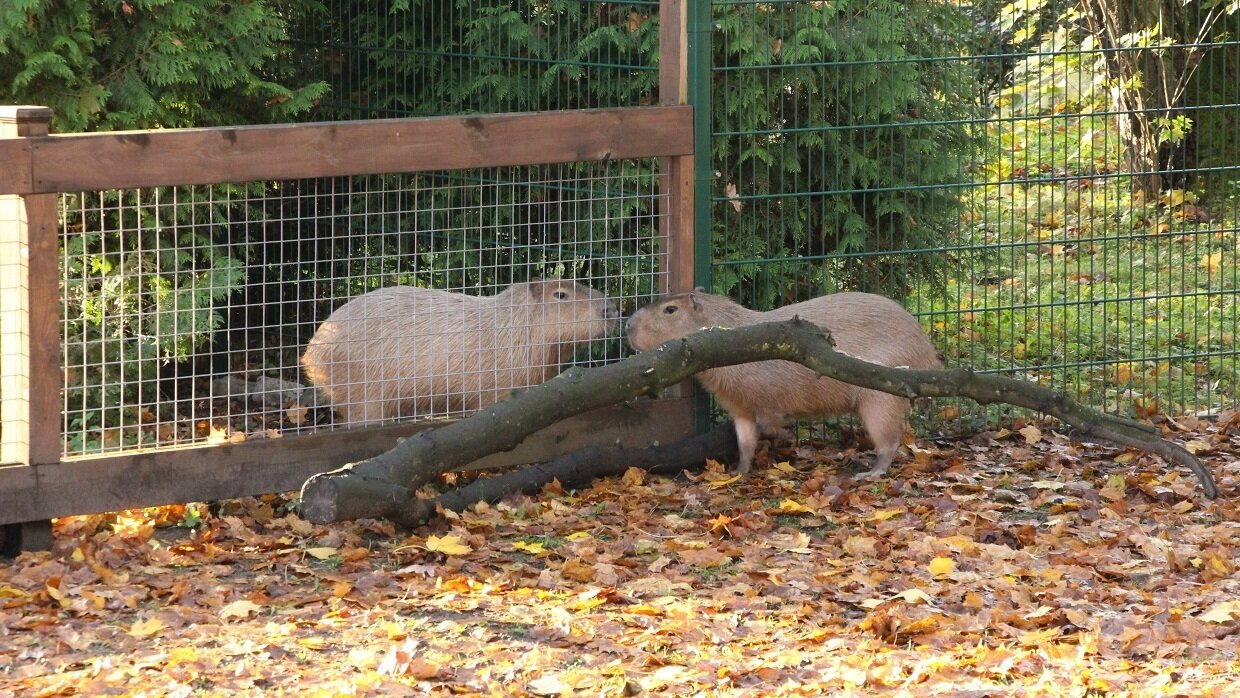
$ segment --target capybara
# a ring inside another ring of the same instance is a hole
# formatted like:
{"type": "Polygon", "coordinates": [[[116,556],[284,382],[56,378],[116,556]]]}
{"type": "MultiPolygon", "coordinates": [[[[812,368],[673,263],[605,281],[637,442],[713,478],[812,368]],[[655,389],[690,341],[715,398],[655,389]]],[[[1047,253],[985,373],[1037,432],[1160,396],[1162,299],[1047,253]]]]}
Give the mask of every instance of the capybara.
{"type": "MultiPolygon", "coordinates": [[[[916,319],[897,303],[879,295],[855,292],[831,294],[766,312],[753,311],[727,298],[698,291],[668,297],[638,310],[627,323],[628,342],[640,352],[706,327],[733,327],[798,317],[828,330],[839,351],[868,361],[894,367],[940,368],[936,351],[916,319]]],[[[884,474],[899,448],[910,403],[906,398],[862,388],[823,377],[796,362],[768,361],[704,370],[695,377],[720,402],[734,420],[739,450],[738,472],[749,472],[760,430],[769,435],[790,418],[857,414],[876,450],[871,470],[861,476],[868,477],[884,474]]]]}
{"type": "Polygon", "coordinates": [[[497,402],[516,389],[543,383],[569,361],[580,344],[613,333],[620,317],[616,305],[603,294],[573,281],[537,279],[512,285],[494,296],[475,296],[407,286],[395,286],[375,290],[353,298],[335,310],[314,333],[301,360],[308,379],[328,394],[342,424],[354,425],[408,416],[439,416],[472,412],[497,402]]]}

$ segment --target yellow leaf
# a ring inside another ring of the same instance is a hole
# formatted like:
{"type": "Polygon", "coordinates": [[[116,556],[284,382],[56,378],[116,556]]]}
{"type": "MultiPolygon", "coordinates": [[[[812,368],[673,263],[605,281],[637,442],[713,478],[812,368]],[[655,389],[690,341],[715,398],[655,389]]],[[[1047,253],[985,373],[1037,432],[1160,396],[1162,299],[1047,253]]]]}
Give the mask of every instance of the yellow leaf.
{"type": "Polygon", "coordinates": [[[1201,439],[1192,439],[1184,444],[1185,449],[1194,454],[1197,454],[1211,449],[1211,445],[1207,442],[1201,439]]]}
{"type": "Polygon", "coordinates": [[[513,543],[513,547],[517,550],[533,555],[541,555],[547,553],[542,543],[529,543],[521,541],[517,541],[513,543]]]}
{"type": "Polygon", "coordinates": [[[353,585],[346,581],[339,581],[334,584],[332,593],[335,598],[343,598],[350,592],[353,590],[353,585]]]}
{"type": "Polygon", "coordinates": [[[776,547],[784,551],[800,554],[807,554],[813,551],[810,547],[811,540],[809,536],[800,530],[787,533],[780,533],[772,534],[768,537],[768,541],[776,547]]]}
{"type": "Polygon", "coordinates": [[[956,565],[953,559],[948,557],[936,557],[929,563],[929,570],[932,576],[937,579],[948,577],[954,573],[956,565]]]}
{"type": "Polygon", "coordinates": [[[0,598],[7,597],[19,598],[29,596],[27,592],[17,588],[9,586],[0,586],[0,598]]]}
{"type": "MultiPolygon", "coordinates": [[[[1043,605],[1033,611],[1025,615],[1024,618],[1028,620],[1034,620],[1045,616],[1053,612],[1055,609],[1049,606],[1043,605]]],[[[1058,632],[1058,628],[1056,628],[1056,632],[1058,632]]]]}
{"type": "Polygon", "coordinates": [[[49,584],[45,586],[45,590],[50,597],[58,602],[62,606],[66,606],[69,602],[65,593],[57,587],[49,584]]]}
{"type": "Polygon", "coordinates": [[[930,603],[933,599],[927,593],[920,589],[916,588],[910,588],[892,595],[890,599],[900,599],[910,604],[930,603]]]}
{"type": "Polygon", "coordinates": [[[867,520],[876,521],[882,521],[896,517],[905,513],[905,510],[901,509],[887,509],[885,510],[879,510],[872,513],[867,517],[867,520]]]}
{"type": "Polygon", "coordinates": [[[779,504],[779,510],[784,513],[793,513],[797,514],[804,513],[814,513],[812,509],[790,498],[786,498],[779,504]]]}
{"type": "Polygon", "coordinates": [[[379,626],[386,634],[387,638],[391,640],[403,640],[408,636],[408,632],[405,627],[389,621],[386,621],[379,626]]]}
{"type": "Polygon", "coordinates": [[[653,616],[660,616],[664,614],[664,609],[661,607],[648,604],[638,604],[626,608],[627,612],[638,615],[653,616]]]}
{"type": "Polygon", "coordinates": [[[794,474],[798,472],[788,461],[782,461],[773,465],[774,468],[788,474],[794,474]]]}
{"type": "Polygon", "coordinates": [[[566,536],[566,540],[573,542],[581,540],[587,540],[593,538],[592,534],[586,531],[576,531],[566,536]]]}
{"type": "Polygon", "coordinates": [[[241,599],[230,603],[220,609],[220,619],[238,618],[245,619],[262,609],[259,605],[245,599],[241,599]]]}
{"type": "Polygon", "coordinates": [[[449,556],[458,555],[462,555],[470,553],[473,549],[462,541],[459,536],[452,534],[439,537],[431,535],[427,538],[425,547],[427,551],[435,552],[439,552],[449,556]]]}
{"type": "Polygon", "coordinates": [[[127,632],[130,636],[141,639],[149,637],[158,633],[167,627],[161,620],[154,618],[149,618],[151,619],[135,621],[127,632]]]}
{"type": "Polygon", "coordinates": [[[716,489],[725,487],[738,481],[743,477],[740,473],[733,476],[711,477],[708,474],[707,481],[708,488],[716,489]]]}
{"type": "Polygon", "coordinates": [[[337,548],[333,547],[316,547],[304,549],[306,553],[315,558],[321,560],[325,560],[337,554],[337,548]]]}
{"type": "Polygon", "coordinates": [[[1171,189],[1159,198],[1160,203],[1173,208],[1195,200],[1195,196],[1183,189],[1171,189]]]}
{"type": "Polygon", "coordinates": [[[80,547],[75,547],[71,556],[72,560],[76,562],[83,562],[85,559],[85,555],[80,547]]]}
{"type": "Polygon", "coordinates": [[[1240,601],[1234,600],[1229,600],[1217,604],[1198,618],[1203,621],[1222,624],[1233,620],[1240,616],[1240,601]]]}

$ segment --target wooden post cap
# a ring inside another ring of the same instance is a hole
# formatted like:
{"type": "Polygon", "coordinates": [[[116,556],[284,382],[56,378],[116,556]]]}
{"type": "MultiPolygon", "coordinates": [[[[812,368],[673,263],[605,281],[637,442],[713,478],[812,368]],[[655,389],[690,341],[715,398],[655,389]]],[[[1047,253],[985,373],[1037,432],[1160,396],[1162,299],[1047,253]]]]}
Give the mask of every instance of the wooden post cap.
{"type": "Polygon", "coordinates": [[[9,123],[25,123],[38,122],[49,123],[55,114],[51,108],[42,106],[0,105],[0,122],[9,123]]]}

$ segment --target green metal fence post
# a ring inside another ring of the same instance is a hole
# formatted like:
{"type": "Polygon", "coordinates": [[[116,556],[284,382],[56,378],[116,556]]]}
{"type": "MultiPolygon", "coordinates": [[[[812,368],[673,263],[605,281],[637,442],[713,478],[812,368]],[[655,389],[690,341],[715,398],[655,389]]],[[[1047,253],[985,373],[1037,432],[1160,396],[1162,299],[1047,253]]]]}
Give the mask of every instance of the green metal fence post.
{"type": "Polygon", "coordinates": [[[695,285],[710,288],[712,256],[711,186],[714,178],[711,158],[712,125],[711,83],[712,79],[712,34],[714,30],[712,4],[709,0],[699,0],[689,3],[688,34],[688,48],[689,54],[688,77],[689,103],[694,107],[695,169],[694,177],[695,285]]]}

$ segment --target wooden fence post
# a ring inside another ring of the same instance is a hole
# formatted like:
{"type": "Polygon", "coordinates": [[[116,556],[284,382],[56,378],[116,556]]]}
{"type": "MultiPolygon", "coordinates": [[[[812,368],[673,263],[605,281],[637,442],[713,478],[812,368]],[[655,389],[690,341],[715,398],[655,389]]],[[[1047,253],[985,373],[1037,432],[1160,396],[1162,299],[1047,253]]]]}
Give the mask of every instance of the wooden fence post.
{"type": "MultiPolygon", "coordinates": [[[[694,270],[694,155],[660,158],[660,190],[666,197],[664,214],[661,218],[661,232],[666,243],[662,253],[667,273],[661,293],[669,293],[690,291],[695,287],[694,270]]],[[[660,0],[660,69],[659,92],[660,104],[667,106],[688,104],[688,42],[687,38],[688,0],[660,0]]]]}
{"type": "MultiPolygon", "coordinates": [[[[33,466],[59,463],[61,451],[60,338],[58,236],[56,194],[0,194],[0,421],[0,463],[33,466]]],[[[48,135],[53,110],[35,106],[0,106],[0,138],[36,138],[48,135]]],[[[30,158],[5,164],[15,170],[25,170],[23,180],[33,183],[35,175],[30,158]]]]}
{"type": "MultiPolygon", "coordinates": [[[[696,257],[695,232],[695,155],[691,154],[660,158],[660,192],[665,195],[663,214],[660,219],[660,231],[664,243],[661,250],[663,267],[667,272],[663,277],[662,294],[692,291],[697,284],[695,277],[696,257]]],[[[688,16],[689,0],[660,0],[660,33],[659,94],[660,104],[666,106],[689,104],[688,69],[689,65],[688,16]]],[[[705,395],[696,393],[694,381],[688,380],[665,391],[664,399],[679,400],[678,408],[671,414],[685,436],[705,430],[705,395]]]]}

